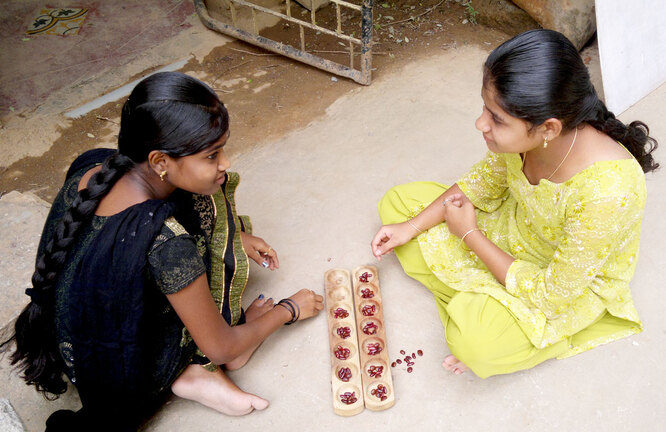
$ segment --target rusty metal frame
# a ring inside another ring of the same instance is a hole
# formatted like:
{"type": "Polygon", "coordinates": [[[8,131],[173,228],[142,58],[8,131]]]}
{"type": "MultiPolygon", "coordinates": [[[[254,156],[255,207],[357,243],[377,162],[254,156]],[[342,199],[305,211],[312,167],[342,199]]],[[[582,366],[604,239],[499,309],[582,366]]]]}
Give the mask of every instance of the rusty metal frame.
{"type": "Polygon", "coordinates": [[[211,17],[203,0],[193,0],[197,13],[204,25],[210,29],[296,60],[343,77],[349,78],[363,85],[369,85],[371,81],[373,17],[372,7],[374,0],[362,0],[362,4],[358,5],[342,0],[329,0],[336,6],[337,20],[337,27],[334,31],[316,24],[316,11],[312,8],[309,22],[294,18],[291,14],[291,6],[292,0],[286,0],[286,15],[276,11],[257,5],[245,0],[227,0],[231,10],[232,24],[225,23],[211,17]],[[350,62],[348,66],[308,53],[305,49],[304,27],[338,38],[348,43],[350,62]],[[299,26],[300,34],[300,49],[259,35],[256,17],[256,11],[274,16],[299,26]],[[341,27],[341,6],[361,12],[361,39],[343,33],[341,27]],[[236,21],[237,7],[246,7],[252,10],[254,34],[237,27],[236,21]],[[360,62],[358,70],[354,68],[354,56],[360,54],[360,62]],[[360,53],[355,52],[355,44],[360,48],[360,53]]]}

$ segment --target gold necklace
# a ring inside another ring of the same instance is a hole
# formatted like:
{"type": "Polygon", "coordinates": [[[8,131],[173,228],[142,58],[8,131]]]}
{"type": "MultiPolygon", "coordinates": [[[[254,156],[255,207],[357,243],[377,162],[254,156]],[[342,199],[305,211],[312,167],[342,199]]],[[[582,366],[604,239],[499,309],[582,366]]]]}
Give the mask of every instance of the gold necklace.
{"type": "MultiPolygon", "coordinates": [[[[578,129],[575,129],[574,139],[573,139],[571,144],[566,154],[560,163],[550,175],[546,180],[550,181],[550,180],[554,175],[561,167],[569,155],[576,141],[578,129]]],[[[526,153],[522,154],[520,155],[522,155],[521,162],[521,169],[524,173],[524,166],[526,158],[526,153]]]]}
{"type": "Polygon", "coordinates": [[[576,127],[575,132],[575,134],[571,144],[566,154],[560,163],[546,180],[550,181],[550,180],[553,176],[561,167],[569,155],[576,141],[578,129],[576,127]]]}

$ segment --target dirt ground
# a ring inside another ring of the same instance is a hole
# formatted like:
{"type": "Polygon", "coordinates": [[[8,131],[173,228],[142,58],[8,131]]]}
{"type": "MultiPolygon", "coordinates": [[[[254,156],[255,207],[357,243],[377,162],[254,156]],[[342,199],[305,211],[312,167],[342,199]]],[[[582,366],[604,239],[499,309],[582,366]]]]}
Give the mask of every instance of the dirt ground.
{"type": "MultiPolygon", "coordinates": [[[[233,138],[229,145],[232,151],[250,151],[257,143],[268,141],[305,126],[325,113],[326,109],[340,96],[359,89],[359,84],[238,41],[213,48],[201,61],[194,56],[182,71],[200,78],[216,90],[230,111],[233,138]]],[[[469,22],[469,12],[458,3],[448,0],[408,0],[400,3],[376,3],[374,14],[373,82],[377,82],[389,72],[398,70],[407,64],[440,52],[468,45],[490,48],[507,39],[510,35],[469,22]]],[[[119,126],[119,114],[124,100],[119,100],[92,111],[82,117],[73,120],[45,119],[56,124],[51,129],[51,148],[42,155],[25,157],[6,167],[0,167],[0,196],[10,191],[31,192],[50,202],[54,199],[68,165],[75,156],[92,147],[114,147],[119,126]]],[[[341,62],[349,55],[322,51],[343,51],[337,41],[322,36],[312,35],[306,49],[341,62]]],[[[261,31],[262,35],[278,40],[292,40],[298,31],[284,22],[261,31]]],[[[318,22],[325,25],[334,21],[334,7],[325,7],[316,14],[318,22]]],[[[358,26],[357,17],[351,17],[343,23],[350,28],[358,26]]],[[[148,68],[132,80],[150,73],[155,68],[148,68]]]]}

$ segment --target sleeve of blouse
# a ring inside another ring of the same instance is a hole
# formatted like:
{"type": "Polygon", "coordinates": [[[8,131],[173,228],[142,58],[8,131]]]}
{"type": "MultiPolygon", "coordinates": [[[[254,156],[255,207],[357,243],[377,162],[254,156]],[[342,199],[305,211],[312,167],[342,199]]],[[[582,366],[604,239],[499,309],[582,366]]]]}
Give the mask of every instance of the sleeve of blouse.
{"type": "Polygon", "coordinates": [[[624,195],[576,201],[566,211],[566,222],[564,226],[564,235],[547,267],[543,268],[536,264],[525,260],[515,260],[509,268],[506,277],[506,288],[508,292],[542,311],[547,319],[555,319],[570,308],[577,299],[586,293],[596,278],[603,274],[609,259],[617,260],[620,256],[626,263],[609,263],[626,267],[634,266],[637,250],[636,236],[640,236],[640,224],[644,202],[639,193],[629,192],[624,195]]]}
{"type": "Polygon", "coordinates": [[[497,209],[508,196],[507,172],[506,161],[503,155],[495,153],[489,151],[484,159],[474,165],[467,174],[456,182],[462,191],[478,209],[487,212],[491,212],[497,209]]]}
{"type": "Polygon", "coordinates": [[[149,269],[160,291],[165,294],[172,294],[177,292],[189,285],[200,276],[206,272],[206,268],[202,258],[199,254],[197,248],[194,238],[186,234],[181,234],[168,239],[155,247],[148,255],[149,269]]]}

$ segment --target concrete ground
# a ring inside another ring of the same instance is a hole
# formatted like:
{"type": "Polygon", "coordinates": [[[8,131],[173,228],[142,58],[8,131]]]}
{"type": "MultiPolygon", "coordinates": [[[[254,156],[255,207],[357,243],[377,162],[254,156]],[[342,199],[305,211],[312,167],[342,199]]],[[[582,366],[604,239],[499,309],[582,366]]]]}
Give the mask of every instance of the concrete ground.
{"type": "MultiPolygon", "coordinates": [[[[645,332],[562,361],[549,361],[531,370],[482,380],[469,373],[454,377],[439,365],[448,351],[432,295],[403,273],[394,255],[376,263],[368,244],[380,225],[375,204],[391,185],[428,179],[451,184],[485,153],[485,144],[473,124],[480,110],[481,66],[491,47],[464,46],[418,59],[402,69],[386,72],[369,87],[357,87],[328,107],[326,114],[304,128],[290,131],[279,139],[257,143],[247,151],[230,143],[233,170],[240,172],[243,179],[236,198],[239,211],[252,216],[256,234],[265,238],[279,253],[281,268],[273,273],[254,265],[244,300],[246,304],[261,293],[279,300],[304,286],[323,293],[323,273],[330,268],[352,269],[365,263],[378,265],[383,300],[389,357],[395,360],[400,351],[424,350],[410,375],[401,367],[392,369],[396,405],[384,412],[365,411],[348,419],[333,414],[327,320],[324,314],[278,331],[260,347],[244,369],[228,374],[241,388],[271,400],[269,409],[238,418],[225,417],[203,406],[174,397],[145,427],[149,431],[269,430],[274,431],[402,430],[497,431],[660,431],[666,422],[662,387],[666,381],[666,364],[662,360],[666,343],[666,305],[659,268],[666,234],[659,216],[666,213],[666,170],[647,175],[648,199],[642,230],[641,253],[632,289],[645,332]]],[[[2,266],[3,290],[21,293],[27,283],[45,203],[8,202],[7,195],[0,200],[0,229],[6,242],[0,244],[4,262],[13,255],[24,258],[11,271],[2,266]]],[[[46,401],[11,372],[6,357],[0,364],[0,398],[9,398],[28,431],[43,430],[44,421],[56,408],[77,408],[76,392],[70,391],[55,402],[46,401]]],[[[666,84],[620,115],[623,121],[639,119],[651,126],[652,135],[662,143],[655,159],[666,164],[666,126],[662,120],[665,114],[666,84]]]]}

